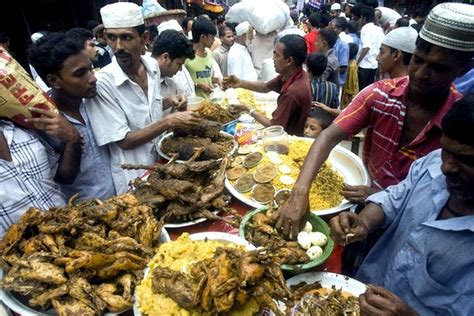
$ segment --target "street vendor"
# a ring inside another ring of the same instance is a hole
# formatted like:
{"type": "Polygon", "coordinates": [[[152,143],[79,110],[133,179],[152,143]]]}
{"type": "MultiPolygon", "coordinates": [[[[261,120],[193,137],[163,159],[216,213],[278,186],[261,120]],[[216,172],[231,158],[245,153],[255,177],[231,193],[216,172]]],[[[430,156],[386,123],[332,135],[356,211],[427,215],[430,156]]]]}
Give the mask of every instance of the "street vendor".
{"type": "Polygon", "coordinates": [[[402,182],[367,198],[369,203],[359,214],[344,212],[331,220],[331,236],[339,243],[344,244],[365,239],[368,233],[380,227],[386,228],[385,232],[376,244],[360,267],[356,278],[363,282],[377,285],[369,285],[365,294],[359,296],[361,315],[474,315],[474,309],[474,267],[474,165],[474,94],[457,102],[442,120],[442,129],[441,148],[420,159],[413,163],[407,177],[402,182]]]}
{"type": "Polygon", "coordinates": [[[163,108],[174,105],[178,110],[187,103],[185,99],[173,98],[163,99],[160,95],[160,72],[157,62],[153,58],[142,55],[148,36],[139,7],[132,3],[119,2],[105,6],[100,11],[105,28],[105,32],[108,44],[112,47],[115,56],[112,62],[97,73],[97,96],[92,99],[86,100],[86,106],[89,111],[92,129],[98,146],[107,146],[111,155],[111,168],[113,180],[117,195],[126,192],[129,181],[141,176],[142,171],[130,170],[122,170],[121,165],[125,163],[136,164],[154,164],[157,159],[154,140],[172,126],[181,125],[197,124],[201,121],[195,114],[188,112],[177,112],[163,118],[163,108]]]}
{"type": "Polygon", "coordinates": [[[454,88],[452,82],[462,71],[464,65],[470,61],[474,51],[474,41],[470,40],[474,33],[474,6],[456,3],[443,3],[433,9],[417,40],[415,52],[409,66],[409,76],[376,82],[359,93],[349,105],[328,128],[321,133],[310,149],[298,178],[288,199],[279,211],[277,226],[287,237],[292,230],[295,237],[308,213],[309,187],[321,166],[333,148],[341,141],[358,133],[362,128],[367,128],[363,157],[372,181],[372,187],[346,185],[343,189],[343,196],[354,202],[363,202],[369,194],[379,191],[399,182],[405,178],[413,161],[440,147],[441,130],[440,123],[443,116],[461,96],[454,88]]]}
{"type": "Polygon", "coordinates": [[[259,81],[246,81],[233,76],[224,79],[224,83],[227,87],[242,88],[251,90],[262,93],[267,93],[271,91],[276,91],[280,94],[277,100],[277,108],[272,114],[272,118],[270,119],[246,105],[233,105],[232,110],[236,112],[247,111],[257,121],[265,127],[273,125],[281,125],[287,133],[292,135],[303,136],[305,123],[310,111],[312,97],[309,76],[302,66],[306,59],[306,43],[303,37],[296,35],[286,35],[279,40],[274,49],[273,58],[276,72],[280,74],[273,79],[267,82],[259,81]]]}

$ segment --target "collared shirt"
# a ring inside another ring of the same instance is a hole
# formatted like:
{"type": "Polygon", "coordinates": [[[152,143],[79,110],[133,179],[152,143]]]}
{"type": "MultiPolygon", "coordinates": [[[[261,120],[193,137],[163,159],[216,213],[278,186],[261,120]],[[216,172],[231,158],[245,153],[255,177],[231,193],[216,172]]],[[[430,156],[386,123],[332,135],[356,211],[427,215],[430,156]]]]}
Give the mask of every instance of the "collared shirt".
{"type": "Polygon", "coordinates": [[[0,120],[0,131],[3,131],[7,143],[12,157],[12,161],[8,161],[0,159],[0,238],[2,238],[9,226],[18,221],[21,216],[31,207],[35,207],[42,210],[46,210],[52,207],[62,206],[66,204],[66,200],[58,185],[54,181],[54,176],[49,164],[47,154],[45,148],[36,136],[28,131],[15,125],[9,121],[0,120]]]}
{"type": "Polygon", "coordinates": [[[289,135],[303,136],[304,125],[311,109],[311,90],[309,76],[303,69],[298,71],[291,77],[284,81],[280,75],[269,81],[266,84],[269,89],[279,93],[280,94],[277,100],[277,108],[272,114],[271,125],[281,125],[289,135]]]}
{"type": "Polygon", "coordinates": [[[235,75],[240,79],[249,81],[253,81],[257,80],[257,74],[252,63],[252,59],[246,47],[236,42],[229,50],[228,59],[227,71],[228,75],[235,75]]]}
{"type": "Polygon", "coordinates": [[[325,54],[328,60],[326,68],[322,75],[323,77],[329,81],[334,83],[339,86],[339,64],[337,56],[335,54],[334,49],[329,49],[325,54]]]}
{"type": "Polygon", "coordinates": [[[347,34],[343,31],[339,33],[339,38],[343,41],[349,44],[350,43],[354,43],[354,41],[352,37],[347,34]]]}
{"type": "Polygon", "coordinates": [[[368,200],[381,206],[385,215],[385,224],[388,228],[365,259],[356,277],[363,282],[380,285],[397,295],[421,315],[474,315],[474,246],[474,215],[442,219],[437,219],[449,197],[445,177],[441,172],[441,150],[436,150],[413,164],[406,179],[398,185],[389,187],[385,191],[369,196],[368,200]]]}
{"type": "MultiPolygon", "coordinates": [[[[115,189],[112,177],[110,165],[110,156],[108,148],[104,146],[98,146],[95,140],[86,108],[82,102],[79,109],[81,115],[85,123],[83,123],[74,118],[63,113],[66,119],[70,122],[83,138],[84,144],[81,155],[80,170],[77,176],[72,184],[60,184],[61,191],[65,194],[68,200],[74,194],[79,193],[79,198],[84,199],[106,199],[115,194],[115,189]]],[[[55,138],[49,136],[41,132],[42,138],[50,146],[46,146],[51,166],[56,169],[60,159],[61,142],[55,138]]]]}
{"type": "Polygon", "coordinates": [[[443,105],[410,144],[400,147],[400,140],[407,110],[408,101],[409,81],[408,76],[399,78],[379,81],[367,87],[358,94],[347,108],[336,118],[335,123],[349,135],[354,135],[367,126],[367,132],[364,144],[363,157],[371,177],[373,186],[382,189],[399,182],[404,179],[408,172],[410,165],[417,159],[440,147],[441,129],[441,120],[444,115],[461,96],[452,86],[449,94],[443,105]]]}
{"type": "Polygon", "coordinates": [[[318,102],[322,103],[332,108],[338,108],[339,104],[339,89],[337,85],[321,77],[317,78],[313,78],[311,81],[312,94],[313,96],[312,100],[318,102]]]}
{"type": "MultiPolygon", "coordinates": [[[[348,43],[344,41],[340,38],[338,38],[335,45],[334,46],[334,52],[338,60],[339,66],[342,67],[347,67],[349,63],[349,47],[348,43]]],[[[342,72],[340,68],[339,71],[339,85],[343,85],[346,79],[346,70],[345,68],[342,72]]]]}
{"type": "Polygon", "coordinates": [[[361,49],[366,48],[370,48],[363,60],[359,64],[359,68],[370,69],[378,69],[378,64],[376,58],[379,52],[380,47],[382,42],[384,38],[384,34],[382,29],[378,26],[374,25],[375,24],[371,22],[364,25],[361,29],[360,35],[361,41],[361,49]]]}
{"type": "Polygon", "coordinates": [[[175,74],[172,78],[176,85],[177,85],[177,89],[179,93],[184,95],[187,97],[192,97],[196,96],[194,83],[188,70],[184,67],[182,67],[182,69],[175,74]]]}
{"type": "Polygon", "coordinates": [[[318,40],[319,30],[315,28],[308,33],[304,36],[306,42],[307,48],[307,53],[308,55],[316,51],[317,47],[317,42],[318,40]]]}
{"type": "Polygon", "coordinates": [[[221,44],[217,49],[213,51],[213,57],[215,61],[216,61],[220,68],[223,76],[228,76],[227,69],[228,60],[228,56],[230,48],[225,46],[221,44]]]}
{"type": "Polygon", "coordinates": [[[107,66],[97,73],[97,96],[92,99],[86,99],[85,103],[97,145],[102,146],[108,146],[110,153],[112,175],[117,195],[127,191],[128,182],[144,174],[142,170],[125,170],[121,168],[121,164],[154,164],[158,158],[153,140],[130,150],[121,149],[117,142],[124,139],[128,132],[142,129],[162,119],[163,112],[159,81],[160,74],[157,62],[151,58],[142,55],[141,61],[145,67],[147,78],[148,94],[146,95],[141,87],[126,75],[117,62],[116,58],[107,66]]]}

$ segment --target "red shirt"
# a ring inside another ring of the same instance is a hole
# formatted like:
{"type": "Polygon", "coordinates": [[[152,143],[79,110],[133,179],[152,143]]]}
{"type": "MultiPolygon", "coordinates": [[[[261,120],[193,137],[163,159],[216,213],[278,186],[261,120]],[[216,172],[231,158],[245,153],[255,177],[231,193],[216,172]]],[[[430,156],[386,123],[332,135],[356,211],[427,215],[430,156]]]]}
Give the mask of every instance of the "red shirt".
{"type": "Polygon", "coordinates": [[[334,123],[349,135],[354,135],[362,129],[367,128],[363,154],[364,160],[372,180],[372,186],[381,189],[400,182],[405,178],[412,163],[417,159],[440,147],[441,129],[441,120],[445,114],[462,95],[452,86],[449,94],[444,104],[418,135],[410,144],[400,147],[399,143],[407,110],[409,83],[408,77],[379,81],[369,86],[360,92],[343,112],[336,119],[334,123]]]}
{"type": "Polygon", "coordinates": [[[306,43],[307,47],[307,51],[308,55],[316,51],[317,49],[317,45],[319,30],[315,29],[312,30],[312,31],[304,35],[306,36],[304,36],[306,43]]]}
{"type": "Polygon", "coordinates": [[[267,87],[272,90],[280,94],[277,100],[277,108],[272,114],[271,125],[282,125],[289,135],[303,136],[305,122],[310,112],[312,99],[310,81],[308,74],[302,69],[291,76],[288,80],[284,81],[280,75],[267,82],[267,87]]]}

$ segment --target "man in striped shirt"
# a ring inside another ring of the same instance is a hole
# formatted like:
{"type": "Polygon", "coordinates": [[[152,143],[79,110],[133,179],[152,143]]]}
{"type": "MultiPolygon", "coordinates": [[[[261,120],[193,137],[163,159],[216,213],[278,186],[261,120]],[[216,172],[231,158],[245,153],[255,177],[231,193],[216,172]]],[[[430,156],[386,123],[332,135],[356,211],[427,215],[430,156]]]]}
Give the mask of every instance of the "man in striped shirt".
{"type": "Polygon", "coordinates": [[[333,109],[337,109],[339,105],[339,90],[336,84],[332,82],[327,81],[322,75],[327,67],[328,59],[324,54],[320,53],[314,53],[309,55],[306,62],[308,70],[311,80],[312,100],[316,102],[322,103],[333,109]]]}
{"type": "Polygon", "coordinates": [[[440,123],[443,116],[461,96],[452,85],[453,80],[462,72],[465,65],[470,62],[474,51],[474,42],[469,39],[473,37],[474,16],[470,7],[466,5],[450,3],[439,5],[442,11],[447,11],[447,15],[443,19],[434,13],[424,26],[417,41],[414,54],[409,66],[409,76],[377,82],[362,90],[332,124],[320,134],[312,146],[290,196],[280,209],[278,215],[277,227],[286,236],[296,237],[308,212],[310,186],[317,172],[333,148],[341,141],[357,133],[364,128],[368,128],[364,148],[364,160],[369,170],[372,182],[372,187],[346,185],[342,193],[347,199],[357,202],[363,202],[369,194],[379,191],[404,179],[412,163],[417,159],[440,147],[441,128],[440,123]],[[464,17],[460,12],[467,12],[464,17]]]}

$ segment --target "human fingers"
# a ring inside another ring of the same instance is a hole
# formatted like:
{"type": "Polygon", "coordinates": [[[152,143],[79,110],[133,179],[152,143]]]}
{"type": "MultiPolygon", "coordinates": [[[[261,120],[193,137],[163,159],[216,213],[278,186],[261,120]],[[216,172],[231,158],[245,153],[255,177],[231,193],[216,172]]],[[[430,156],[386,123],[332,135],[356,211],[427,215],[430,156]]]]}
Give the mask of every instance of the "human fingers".
{"type": "Polygon", "coordinates": [[[42,115],[47,117],[52,118],[56,117],[58,114],[48,110],[32,107],[30,107],[29,110],[32,113],[39,114],[37,115],[42,115]]]}
{"type": "Polygon", "coordinates": [[[376,316],[383,315],[382,311],[371,305],[367,300],[367,290],[366,293],[360,295],[359,298],[359,304],[361,315],[374,316],[376,316]]]}
{"type": "Polygon", "coordinates": [[[357,221],[358,215],[354,213],[348,212],[343,212],[338,215],[341,228],[345,235],[351,233],[351,230],[355,223],[357,225],[357,221]]]}
{"type": "Polygon", "coordinates": [[[339,244],[343,245],[347,242],[345,242],[345,238],[346,234],[341,226],[339,218],[339,216],[334,216],[330,221],[330,233],[335,242],[339,244]]]}

